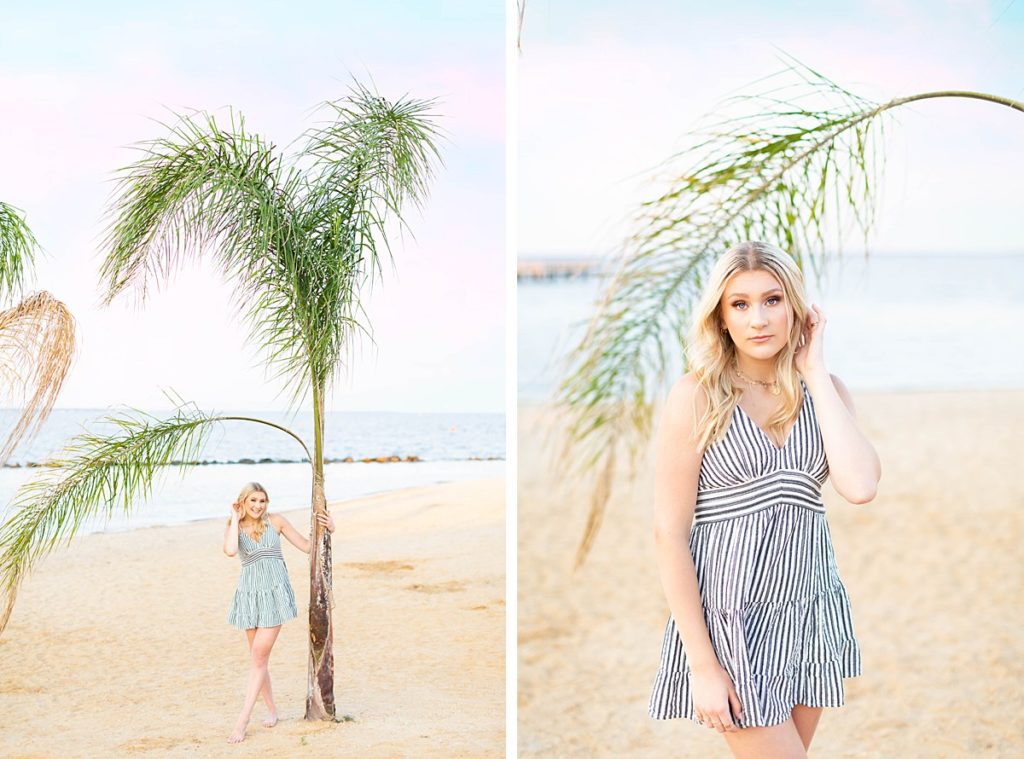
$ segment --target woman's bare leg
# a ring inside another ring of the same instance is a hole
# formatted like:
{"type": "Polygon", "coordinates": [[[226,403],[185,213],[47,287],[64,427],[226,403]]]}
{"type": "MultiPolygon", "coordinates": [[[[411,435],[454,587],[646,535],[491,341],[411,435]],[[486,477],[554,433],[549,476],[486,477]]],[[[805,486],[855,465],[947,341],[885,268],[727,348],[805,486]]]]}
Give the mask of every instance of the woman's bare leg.
{"type": "MultiPolygon", "coordinates": [[[[260,693],[262,699],[268,710],[268,717],[261,723],[266,727],[272,727],[276,725],[278,719],[276,707],[273,701],[271,681],[268,668],[264,685],[260,693]]],[[[246,630],[250,652],[251,652],[253,640],[256,632],[256,627],[246,630]]]]}
{"type": "Polygon", "coordinates": [[[781,724],[767,727],[745,728],[722,734],[736,759],[806,759],[807,755],[805,748],[792,717],[781,724]]]}
{"type": "Polygon", "coordinates": [[[244,741],[245,732],[253,707],[263,688],[267,676],[269,656],[280,629],[279,625],[271,628],[256,628],[252,641],[251,652],[251,662],[249,678],[245,701],[234,730],[228,740],[229,744],[244,741]]]}
{"type": "Polygon", "coordinates": [[[792,718],[798,732],[805,748],[809,750],[813,736],[823,711],[823,707],[811,707],[800,704],[794,706],[792,713],[792,718]]]}

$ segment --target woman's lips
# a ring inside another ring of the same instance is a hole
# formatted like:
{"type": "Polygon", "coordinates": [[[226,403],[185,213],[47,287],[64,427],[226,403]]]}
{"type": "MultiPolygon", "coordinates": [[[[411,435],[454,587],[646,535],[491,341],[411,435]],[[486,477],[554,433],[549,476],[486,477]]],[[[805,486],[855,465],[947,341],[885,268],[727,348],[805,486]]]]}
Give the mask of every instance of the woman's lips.
{"type": "Polygon", "coordinates": [[[762,342],[766,341],[771,338],[771,335],[766,335],[764,336],[758,336],[750,338],[753,341],[758,342],[762,342]]]}

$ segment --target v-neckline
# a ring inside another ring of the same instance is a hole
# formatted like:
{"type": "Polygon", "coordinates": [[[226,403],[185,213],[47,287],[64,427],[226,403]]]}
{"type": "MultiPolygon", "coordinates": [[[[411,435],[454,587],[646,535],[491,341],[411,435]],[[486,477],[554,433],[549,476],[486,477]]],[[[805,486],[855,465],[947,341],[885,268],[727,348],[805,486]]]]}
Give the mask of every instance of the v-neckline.
{"type": "Polygon", "coordinates": [[[766,440],[776,453],[782,453],[787,447],[793,436],[802,414],[807,403],[806,390],[802,380],[800,380],[801,390],[801,405],[797,416],[789,429],[781,447],[777,447],[772,439],[753,419],[742,407],[737,400],[736,407],[747,419],[750,423],[762,436],[766,440]]]}
{"type": "MultiPolygon", "coordinates": [[[[258,545],[262,542],[263,535],[261,535],[259,540],[254,539],[248,532],[240,528],[240,533],[246,536],[253,544],[258,545]]],[[[265,535],[266,530],[264,530],[265,535]]]]}

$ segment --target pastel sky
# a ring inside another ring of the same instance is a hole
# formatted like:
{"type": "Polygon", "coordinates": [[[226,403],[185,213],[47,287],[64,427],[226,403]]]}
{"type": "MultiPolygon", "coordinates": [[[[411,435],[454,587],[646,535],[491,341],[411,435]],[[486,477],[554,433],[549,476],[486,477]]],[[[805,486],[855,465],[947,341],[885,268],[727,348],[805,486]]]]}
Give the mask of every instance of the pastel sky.
{"type": "MultiPolygon", "coordinates": [[[[859,2],[679,2],[664,0],[624,3],[589,0],[529,0],[519,70],[517,235],[520,255],[593,255],[611,252],[628,231],[628,214],[662,185],[651,184],[650,170],[689,144],[686,134],[723,99],[782,67],[782,50],[860,95],[879,101],[931,90],[967,89],[1024,100],[1024,3],[1007,0],[863,0],[859,2]]],[[[887,133],[885,174],[872,250],[879,252],[1003,253],[1024,251],[1020,225],[1024,180],[1024,113],[972,100],[929,100],[899,110],[887,133]]]]}
{"type": "Polygon", "coordinates": [[[505,131],[504,10],[502,2],[261,2],[257,0],[179,0],[173,4],[114,2],[17,4],[5,9],[0,39],[0,199],[21,209],[46,251],[33,284],[63,299],[76,315],[81,349],[58,404],[63,407],[131,406],[156,410],[169,407],[162,391],[171,390],[207,409],[283,409],[289,394],[268,378],[228,302],[231,294],[212,265],[190,266],[140,311],[128,299],[99,309],[98,270],[105,209],[113,172],[133,159],[130,144],[160,136],[173,110],[202,109],[225,115],[228,105],[245,114],[248,126],[284,147],[314,122],[313,110],[321,101],[343,97],[353,77],[373,84],[385,97],[439,98],[440,123],[447,134],[441,167],[428,204],[406,216],[413,234],[396,241],[394,269],[366,300],[377,347],[364,343],[334,392],[331,410],[502,411],[504,404],[504,160],[505,131]]]}

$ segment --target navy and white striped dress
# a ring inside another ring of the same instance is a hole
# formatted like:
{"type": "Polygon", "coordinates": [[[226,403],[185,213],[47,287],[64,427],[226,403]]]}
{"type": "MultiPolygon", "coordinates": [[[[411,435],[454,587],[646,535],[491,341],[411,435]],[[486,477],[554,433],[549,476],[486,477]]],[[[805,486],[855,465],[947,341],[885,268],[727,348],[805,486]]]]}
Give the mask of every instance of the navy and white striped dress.
{"type": "Polygon", "coordinates": [[[267,521],[259,541],[255,541],[239,528],[238,553],[242,567],[238,584],[227,619],[228,623],[242,629],[277,626],[297,616],[296,602],[285,564],[279,536],[272,524],[267,521]]]}
{"type": "MultiPolygon", "coordinates": [[[[737,404],[725,436],[705,451],[700,468],[696,506],[689,541],[709,636],[720,663],[731,677],[742,707],[742,719],[733,721],[740,727],[771,726],[787,720],[794,704],[832,708],[844,704],[843,678],[861,675],[860,653],[852,624],[849,599],[838,572],[820,492],[829,470],[810,393],[801,379],[803,403],[795,423],[780,450],[737,404]]],[[[665,632],[660,663],[649,705],[649,714],[656,719],[689,718],[696,721],[690,689],[691,669],[671,615],[665,632]]]]}

